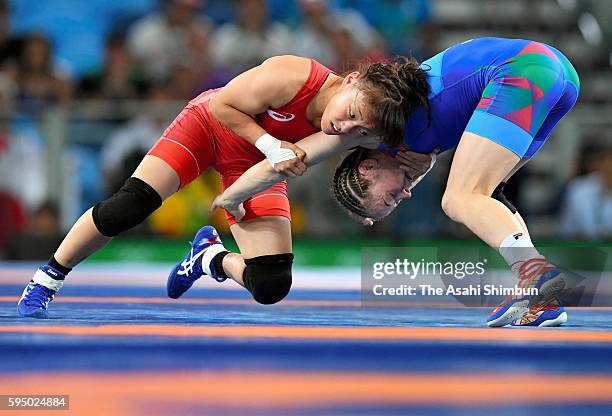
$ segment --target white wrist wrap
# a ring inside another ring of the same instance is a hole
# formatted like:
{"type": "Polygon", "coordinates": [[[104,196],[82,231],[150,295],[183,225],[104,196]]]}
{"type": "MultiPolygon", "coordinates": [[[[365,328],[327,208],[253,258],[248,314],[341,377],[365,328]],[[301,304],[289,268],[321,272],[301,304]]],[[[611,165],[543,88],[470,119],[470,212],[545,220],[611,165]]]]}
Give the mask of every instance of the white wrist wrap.
{"type": "Polygon", "coordinates": [[[39,284],[57,292],[63,285],[64,281],[62,280],[56,280],[49,276],[42,270],[38,269],[31,280],[38,284],[39,284]]]}
{"type": "Polygon", "coordinates": [[[255,142],[255,146],[266,156],[266,158],[273,167],[277,163],[292,159],[298,156],[292,151],[293,150],[281,148],[281,141],[266,132],[255,142]]]}

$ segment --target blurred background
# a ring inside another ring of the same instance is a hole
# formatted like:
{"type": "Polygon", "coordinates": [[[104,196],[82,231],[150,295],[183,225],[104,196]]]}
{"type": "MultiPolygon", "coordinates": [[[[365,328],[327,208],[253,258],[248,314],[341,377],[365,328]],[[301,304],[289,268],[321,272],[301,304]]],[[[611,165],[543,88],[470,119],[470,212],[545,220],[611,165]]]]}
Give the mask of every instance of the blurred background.
{"type": "MultiPolygon", "coordinates": [[[[46,260],[81,213],[117,190],[186,102],[204,90],[222,86],[232,77],[276,54],[307,55],[342,73],[358,62],[406,54],[425,59],[453,44],[478,36],[518,37],[546,42],[565,52],[578,70],[583,86],[577,106],[562,121],[540,153],[508,183],[508,197],[521,211],[536,241],[611,242],[612,233],[612,2],[592,0],[296,0],[44,0],[0,0],[0,258],[7,260],[46,260]]],[[[337,159],[312,169],[290,184],[296,259],[300,265],[356,265],[361,246],[473,240],[471,233],[447,219],[439,206],[452,155],[449,151],[441,157],[434,171],[414,190],[412,200],[403,203],[393,215],[372,228],[363,228],[344,215],[325,190],[337,159]]],[[[93,260],[173,261],[183,256],[186,242],[201,225],[211,223],[227,233],[223,216],[208,217],[208,207],[220,190],[218,175],[210,171],[167,201],[145,224],[131,231],[94,256],[93,260]]]]}

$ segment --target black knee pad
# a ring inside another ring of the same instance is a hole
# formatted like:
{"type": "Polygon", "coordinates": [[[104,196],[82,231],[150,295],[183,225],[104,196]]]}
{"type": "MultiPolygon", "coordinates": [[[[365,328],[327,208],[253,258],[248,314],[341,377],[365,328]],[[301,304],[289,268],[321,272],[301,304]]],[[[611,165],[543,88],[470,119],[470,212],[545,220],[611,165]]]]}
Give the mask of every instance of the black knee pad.
{"type": "Polygon", "coordinates": [[[249,259],[245,259],[246,268],[243,275],[243,279],[245,286],[251,293],[257,302],[263,304],[273,304],[278,302],[285,298],[290,290],[292,282],[292,271],[293,253],[285,253],[281,254],[261,256],[249,259]]]}
{"type": "Polygon", "coordinates": [[[162,204],[162,198],[152,187],[145,182],[137,178],[132,177],[127,179],[122,187],[110,198],[95,205],[92,212],[94,223],[100,233],[105,236],[112,237],[122,232],[132,228],[139,224],[143,221],[162,204]]]}
{"type": "Polygon", "coordinates": [[[517,210],[515,206],[507,199],[503,193],[504,188],[506,184],[505,182],[501,182],[498,186],[493,192],[494,193],[490,196],[493,198],[504,204],[512,213],[513,214],[517,213],[517,210]]]}

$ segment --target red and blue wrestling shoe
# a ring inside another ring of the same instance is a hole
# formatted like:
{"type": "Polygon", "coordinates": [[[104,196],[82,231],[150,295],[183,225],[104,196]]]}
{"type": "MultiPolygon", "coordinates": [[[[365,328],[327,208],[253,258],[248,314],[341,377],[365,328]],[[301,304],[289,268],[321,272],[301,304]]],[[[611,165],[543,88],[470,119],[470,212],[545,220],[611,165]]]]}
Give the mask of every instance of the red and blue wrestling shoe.
{"type": "Polygon", "coordinates": [[[18,313],[20,317],[28,317],[42,319],[48,319],[48,314],[47,308],[49,304],[54,298],[55,295],[63,285],[65,276],[59,271],[48,265],[44,265],[39,268],[24,290],[21,298],[18,302],[18,313]]]}
{"type": "Polygon", "coordinates": [[[528,312],[523,315],[511,324],[513,326],[529,326],[546,327],[559,326],[567,322],[568,316],[564,308],[558,299],[554,299],[551,301],[537,303],[529,308],[528,312]]]}
{"type": "Polygon", "coordinates": [[[227,251],[223,245],[215,228],[211,226],[205,226],[197,232],[191,245],[191,249],[182,261],[174,267],[169,276],[167,282],[167,293],[170,298],[176,299],[183,295],[194,283],[198,279],[205,275],[210,276],[219,282],[226,280],[226,277],[217,275],[212,259],[218,254],[222,252],[227,251]]]}
{"type": "Polygon", "coordinates": [[[523,263],[519,269],[519,282],[517,287],[525,289],[528,288],[538,288],[538,294],[530,296],[509,296],[491,313],[487,319],[487,325],[491,327],[505,326],[514,322],[526,314],[530,312],[530,307],[537,303],[550,301],[555,298],[564,290],[566,283],[564,274],[555,266],[549,263],[543,258],[534,258],[523,263]]]}

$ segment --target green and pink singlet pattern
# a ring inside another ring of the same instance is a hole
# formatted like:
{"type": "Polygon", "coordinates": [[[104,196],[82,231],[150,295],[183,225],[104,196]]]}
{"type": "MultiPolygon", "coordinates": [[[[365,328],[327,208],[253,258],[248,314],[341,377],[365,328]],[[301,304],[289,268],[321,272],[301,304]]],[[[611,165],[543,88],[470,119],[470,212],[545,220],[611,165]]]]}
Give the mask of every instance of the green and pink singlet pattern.
{"type": "Polygon", "coordinates": [[[579,94],[580,82],[574,67],[564,55],[553,47],[530,40],[494,38],[478,38],[453,46],[423,62],[422,67],[427,71],[430,88],[431,123],[429,123],[425,111],[421,108],[414,112],[406,122],[405,147],[418,151],[428,152],[438,145],[444,151],[456,146],[464,132],[470,132],[498,143],[523,158],[531,158],[548,138],[560,119],[573,107],[579,94]]]}

